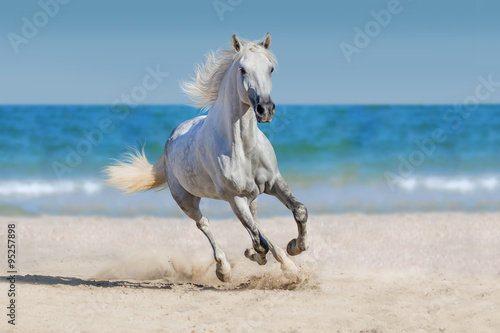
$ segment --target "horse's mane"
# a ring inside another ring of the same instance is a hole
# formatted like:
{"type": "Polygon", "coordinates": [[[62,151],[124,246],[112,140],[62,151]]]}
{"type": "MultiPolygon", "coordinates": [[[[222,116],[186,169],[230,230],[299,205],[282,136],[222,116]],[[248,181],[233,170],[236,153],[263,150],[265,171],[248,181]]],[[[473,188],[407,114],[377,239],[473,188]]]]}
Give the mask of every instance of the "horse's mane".
{"type": "Polygon", "coordinates": [[[242,47],[240,51],[236,53],[233,49],[227,50],[219,50],[216,52],[210,51],[206,56],[207,59],[205,64],[197,64],[195,70],[195,76],[191,82],[182,82],[181,87],[182,89],[192,101],[191,105],[195,107],[200,108],[204,111],[208,110],[217,100],[220,86],[226,72],[234,61],[241,59],[246,52],[258,52],[264,54],[274,65],[277,62],[273,54],[262,46],[257,42],[242,40],[242,47]]]}

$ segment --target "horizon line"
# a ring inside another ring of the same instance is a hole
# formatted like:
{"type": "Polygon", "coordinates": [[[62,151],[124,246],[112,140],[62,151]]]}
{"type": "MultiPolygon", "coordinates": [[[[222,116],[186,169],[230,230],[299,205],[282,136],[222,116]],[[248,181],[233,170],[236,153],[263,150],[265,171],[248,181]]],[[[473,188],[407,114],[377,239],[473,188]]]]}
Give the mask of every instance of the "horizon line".
{"type": "MultiPolygon", "coordinates": [[[[277,106],[455,106],[466,105],[462,103],[277,103],[277,106]]],[[[120,106],[128,104],[124,104],[85,103],[59,103],[49,103],[45,104],[41,103],[0,103],[0,107],[27,106],[109,106],[118,105],[120,106]]],[[[189,107],[195,109],[200,109],[188,104],[182,103],[145,103],[133,106],[132,108],[155,106],[178,106],[189,107]]],[[[478,103],[479,106],[500,106],[500,102],[493,102],[491,103],[478,103]]]]}

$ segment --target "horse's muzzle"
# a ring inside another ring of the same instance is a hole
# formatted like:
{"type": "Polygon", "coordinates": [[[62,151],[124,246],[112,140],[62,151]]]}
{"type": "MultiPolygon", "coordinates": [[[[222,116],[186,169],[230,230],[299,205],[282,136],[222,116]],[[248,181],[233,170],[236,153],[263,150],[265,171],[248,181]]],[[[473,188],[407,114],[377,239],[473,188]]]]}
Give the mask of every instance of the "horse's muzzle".
{"type": "Polygon", "coordinates": [[[271,99],[270,101],[264,102],[259,103],[254,109],[256,117],[258,122],[263,123],[270,123],[275,113],[275,104],[274,104],[271,99]]]}

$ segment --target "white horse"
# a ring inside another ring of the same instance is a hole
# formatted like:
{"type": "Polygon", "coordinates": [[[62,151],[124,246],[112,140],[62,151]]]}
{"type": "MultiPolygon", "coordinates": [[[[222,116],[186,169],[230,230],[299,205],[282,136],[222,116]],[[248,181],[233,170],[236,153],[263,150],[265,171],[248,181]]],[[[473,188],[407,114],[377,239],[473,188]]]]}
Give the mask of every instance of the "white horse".
{"type": "Polygon", "coordinates": [[[232,49],[208,54],[206,64],[198,66],[195,80],[184,84],[183,88],[193,101],[193,105],[209,110],[208,114],[191,119],[179,125],[171,134],[166,143],[164,153],[154,165],[150,164],[142,151],[135,150],[127,154],[124,161],[118,161],[106,169],[109,183],[129,193],[144,191],[163,186],[168,186],[173,197],[185,214],[195,221],[198,227],[208,239],[213,249],[216,266],[216,275],[223,282],[230,281],[231,267],[211,231],[209,221],[198,208],[202,197],[227,201],[238,218],[250,234],[254,248],[245,250],[245,256],[261,265],[266,263],[266,254],[270,249],[286,276],[298,269],[282,249],[271,242],[263,234],[257,218],[257,197],[263,193],[275,196],[292,212],[298,227],[298,237],[288,242],[287,251],[289,255],[296,255],[307,249],[306,238],[306,224],[308,216],[306,207],[296,199],[278,169],[277,160],[271,143],[258,127],[257,122],[270,122],[275,112],[275,105],[270,96],[272,85],[271,79],[276,61],[269,49],[272,38],[268,33],[263,42],[240,41],[234,34],[232,38],[232,49]]]}

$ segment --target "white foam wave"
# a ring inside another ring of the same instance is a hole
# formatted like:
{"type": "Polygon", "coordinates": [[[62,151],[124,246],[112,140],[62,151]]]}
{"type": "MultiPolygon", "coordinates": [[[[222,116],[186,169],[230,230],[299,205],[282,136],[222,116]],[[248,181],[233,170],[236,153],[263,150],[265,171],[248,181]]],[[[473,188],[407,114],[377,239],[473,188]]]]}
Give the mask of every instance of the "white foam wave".
{"type": "Polygon", "coordinates": [[[102,185],[100,182],[93,180],[67,180],[63,181],[37,180],[9,180],[0,182],[0,197],[9,197],[13,196],[22,197],[39,197],[52,195],[78,193],[78,192],[90,195],[98,192],[102,189],[102,185]]]}
{"type": "Polygon", "coordinates": [[[398,180],[397,185],[402,189],[408,191],[413,191],[418,189],[422,189],[438,191],[443,191],[463,193],[468,193],[478,191],[493,191],[500,188],[500,178],[495,176],[475,177],[467,177],[463,176],[459,177],[451,177],[430,176],[426,177],[416,177],[402,178],[398,180]]]}

